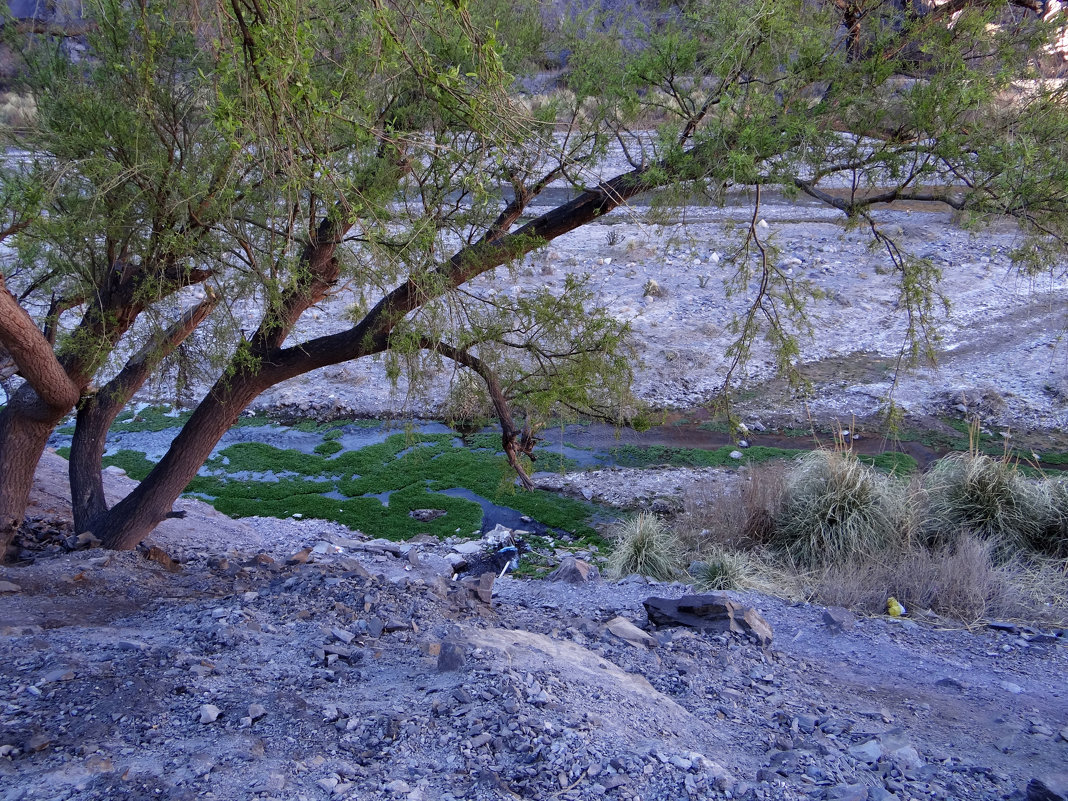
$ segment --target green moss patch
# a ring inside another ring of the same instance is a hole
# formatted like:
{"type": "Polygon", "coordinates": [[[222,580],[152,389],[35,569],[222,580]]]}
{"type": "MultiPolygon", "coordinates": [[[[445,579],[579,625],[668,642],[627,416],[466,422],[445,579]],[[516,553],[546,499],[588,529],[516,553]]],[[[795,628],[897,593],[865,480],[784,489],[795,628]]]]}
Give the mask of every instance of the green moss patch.
{"type": "MultiPolygon", "coordinates": [[[[527,515],[548,526],[567,530],[586,542],[601,542],[589,522],[598,507],[543,491],[525,492],[516,489],[512,470],[503,455],[455,447],[451,434],[394,434],[383,442],[331,457],[275,448],[261,443],[241,443],[225,449],[205,465],[216,474],[194,478],[187,490],[208,497],[216,508],[232,516],[259,515],[285,517],[296,515],[334,520],[352,528],[391,539],[405,539],[423,532],[443,536],[475,533],[481,525],[482,509],[475,501],[441,495],[439,490],[462,488],[527,515]],[[269,473],[295,475],[277,482],[239,480],[228,477],[236,473],[269,473]],[[410,511],[422,508],[444,509],[447,514],[429,522],[419,522],[408,516],[410,511]],[[391,492],[387,505],[369,495],[391,492]],[[325,493],[336,493],[342,498],[326,498],[325,493]]],[[[538,462],[538,469],[559,470],[571,465],[557,454],[545,454],[538,462]]],[[[338,445],[330,440],[319,447],[338,445]]]]}

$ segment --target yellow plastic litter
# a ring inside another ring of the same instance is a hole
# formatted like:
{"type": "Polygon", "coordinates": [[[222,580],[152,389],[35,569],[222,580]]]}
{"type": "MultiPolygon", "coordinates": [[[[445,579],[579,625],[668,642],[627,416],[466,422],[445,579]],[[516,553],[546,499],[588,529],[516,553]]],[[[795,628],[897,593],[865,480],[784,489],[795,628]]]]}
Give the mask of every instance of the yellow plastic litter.
{"type": "Polygon", "coordinates": [[[887,611],[890,616],[899,617],[906,615],[906,609],[897,599],[891,596],[887,600],[887,611]]]}

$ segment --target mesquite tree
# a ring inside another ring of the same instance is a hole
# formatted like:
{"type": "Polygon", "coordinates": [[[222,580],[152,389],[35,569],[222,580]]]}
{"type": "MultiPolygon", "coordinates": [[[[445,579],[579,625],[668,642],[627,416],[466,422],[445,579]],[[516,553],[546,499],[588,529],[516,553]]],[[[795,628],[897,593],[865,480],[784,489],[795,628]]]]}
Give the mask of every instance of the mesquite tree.
{"type": "MultiPolygon", "coordinates": [[[[928,350],[939,275],[933,264],[904,252],[879,226],[872,205],[898,199],[939,200],[978,224],[988,215],[1016,216],[1024,233],[1017,256],[1026,269],[1049,268],[1067,241],[1068,127],[1062,90],[1029,80],[1034,55],[1053,32],[1027,5],[996,0],[957,0],[942,4],[792,0],[730,3],[695,0],[615,17],[592,13],[542,20],[521,0],[444,3],[374,0],[353,9],[330,0],[162,2],[132,8],[106,1],[96,7],[88,58],[76,64],[31,49],[29,88],[38,95],[39,123],[20,140],[27,159],[9,159],[4,191],[15,199],[4,229],[17,257],[5,267],[6,282],[21,294],[0,293],[0,338],[26,381],[0,415],[0,549],[18,524],[31,471],[51,427],[83,397],[87,447],[71,464],[83,509],[78,522],[113,547],[132,547],[158,523],[243,409],[266,388],[324,366],[373,355],[416,378],[434,359],[449,359],[482,378],[501,422],[505,451],[519,472],[534,443],[532,429],[519,430],[511,410],[518,405],[527,423],[560,408],[610,417],[627,413],[626,327],[591,306],[580,282],[518,299],[471,282],[650,190],[722,197],[729,188],[775,186],[812,195],[867,229],[899,275],[912,354],[928,350]],[[212,283],[212,297],[254,299],[263,312],[255,332],[231,338],[229,362],[157,467],[125,500],[106,510],[93,483],[102,429],[161,354],[188,332],[191,311],[171,325],[192,283],[212,283]],[[356,295],[351,325],[305,342],[289,341],[298,318],[344,284],[356,295]],[[521,98],[514,74],[543,71],[564,52],[552,92],[521,98]],[[138,353],[108,388],[92,390],[116,344],[138,353]],[[571,197],[531,215],[550,187],[571,186],[571,197]],[[599,168],[611,144],[630,164],[613,176],[599,168]]],[[[778,269],[753,215],[727,279],[741,292],[757,282],[737,325],[736,362],[742,362],[757,331],[767,334],[785,368],[797,352],[804,290],[778,269]]]]}

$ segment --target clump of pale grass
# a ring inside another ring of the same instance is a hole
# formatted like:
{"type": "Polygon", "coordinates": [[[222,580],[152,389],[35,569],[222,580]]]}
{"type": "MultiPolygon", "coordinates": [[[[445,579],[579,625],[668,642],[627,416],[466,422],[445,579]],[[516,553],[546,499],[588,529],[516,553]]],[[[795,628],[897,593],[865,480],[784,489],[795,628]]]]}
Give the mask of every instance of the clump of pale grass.
{"type": "Polygon", "coordinates": [[[774,521],[774,515],[780,503],[785,479],[785,468],[782,462],[772,462],[739,471],[738,480],[726,487],[709,481],[697,482],[686,490],[683,497],[683,512],[676,518],[675,526],[684,546],[696,559],[705,560],[710,548],[749,549],[763,545],[769,540],[774,521]]]}
{"type": "Polygon", "coordinates": [[[952,545],[931,550],[918,544],[901,551],[885,554],[880,559],[866,559],[828,566],[815,583],[815,596],[821,603],[846,607],[875,614],[885,613],[887,598],[893,595],[912,612],[930,610],[940,615],[968,622],[991,616],[1007,616],[1020,606],[1011,578],[995,566],[990,543],[965,533],[952,545]]]}
{"type": "Polygon", "coordinates": [[[1038,553],[1058,559],[1068,559],[1068,485],[1063,481],[1046,480],[1044,484],[1048,508],[1045,526],[1036,539],[1031,542],[1031,548],[1038,553]]]}
{"type": "Polygon", "coordinates": [[[696,563],[696,569],[691,568],[693,580],[697,588],[703,591],[718,591],[742,589],[749,587],[760,567],[745,552],[722,546],[714,546],[704,555],[702,560],[696,563]]]}
{"type": "Polygon", "coordinates": [[[1015,464],[973,451],[969,453],[951,454],[939,460],[925,476],[926,512],[922,527],[927,543],[935,547],[953,544],[962,532],[970,532],[992,544],[994,556],[1000,560],[1042,544],[1051,519],[1050,482],[1033,482],[1021,475],[1015,464]]]}
{"type": "Polygon", "coordinates": [[[854,560],[871,558],[907,540],[908,500],[905,485],[882,475],[861,463],[849,452],[818,450],[802,456],[788,475],[782,498],[767,539],[770,547],[802,566],[844,564],[854,560]]]}
{"type": "Polygon", "coordinates": [[[679,574],[681,554],[678,538],[658,516],[647,512],[642,512],[615,525],[611,532],[616,543],[607,561],[608,574],[619,577],[637,573],[658,580],[672,580],[679,574]]]}
{"type": "Polygon", "coordinates": [[[37,109],[34,99],[27,95],[21,95],[13,93],[1,93],[0,98],[0,125],[15,128],[22,128],[30,125],[35,118],[37,109]]]}

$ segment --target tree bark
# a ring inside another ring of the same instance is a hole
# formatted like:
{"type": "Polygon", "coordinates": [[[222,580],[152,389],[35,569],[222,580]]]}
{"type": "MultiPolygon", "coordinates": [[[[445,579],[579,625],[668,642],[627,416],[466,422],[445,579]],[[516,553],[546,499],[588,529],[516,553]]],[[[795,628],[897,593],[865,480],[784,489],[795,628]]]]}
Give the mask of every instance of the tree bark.
{"type": "Polygon", "coordinates": [[[80,387],[72,381],[54,355],[50,344],[0,279],[0,340],[27,382],[16,391],[0,414],[0,562],[14,537],[23,518],[37,464],[54,427],[77,401],[80,387]]]}
{"type": "Polygon", "coordinates": [[[43,402],[28,384],[23,384],[0,413],[0,563],[23,520],[37,465],[55,425],[69,411],[69,407],[59,410],[43,402]]]}
{"type": "Polygon", "coordinates": [[[167,295],[183,287],[205,280],[210,274],[208,270],[182,267],[172,260],[163,260],[159,272],[145,270],[123,277],[117,275],[112,285],[101,289],[77,326],[77,335],[71,339],[83,345],[57,356],[48,340],[10,292],[0,276],[0,343],[10,354],[26,381],[0,415],[0,561],[22,521],[36,467],[51,432],[63,417],[71,411],[103,360],[149,302],[143,291],[146,281],[162,278],[156,291],[167,295]],[[86,347],[83,343],[95,343],[95,347],[86,347]]]}
{"type": "Polygon", "coordinates": [[[93,395],[84,399],[79,407],[71,448],[69,471],[75,532],[93,531],[108,511],[102,480],[102,460],[108,431],[114,419],[149,377],[156,366],[184,341],[217,305],[220,297],[210,292],[207,298],[184,312],[166,331],[161,332],[131,358],[117,376],[93,395]]]}

